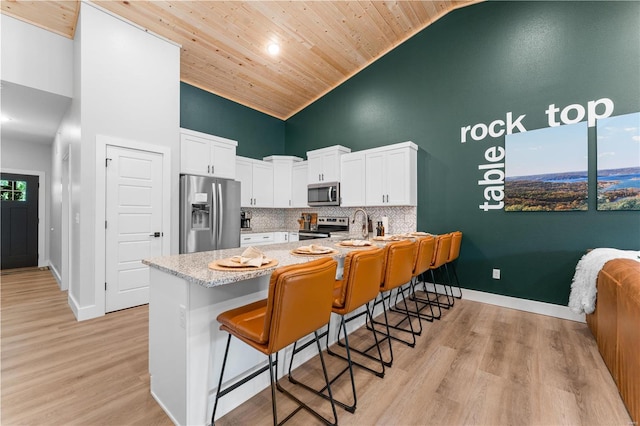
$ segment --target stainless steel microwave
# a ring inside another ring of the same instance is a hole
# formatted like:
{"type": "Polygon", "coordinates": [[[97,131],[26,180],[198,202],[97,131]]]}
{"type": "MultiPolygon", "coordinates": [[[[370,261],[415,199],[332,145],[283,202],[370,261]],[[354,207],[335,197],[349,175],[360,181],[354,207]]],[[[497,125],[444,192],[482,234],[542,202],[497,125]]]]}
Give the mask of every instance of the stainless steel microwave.
{"type": "Polygon", "coordinates": [[[340,182],[330,182],[328,183],[308,184],[308,206],[340,206],[340,182]]]}

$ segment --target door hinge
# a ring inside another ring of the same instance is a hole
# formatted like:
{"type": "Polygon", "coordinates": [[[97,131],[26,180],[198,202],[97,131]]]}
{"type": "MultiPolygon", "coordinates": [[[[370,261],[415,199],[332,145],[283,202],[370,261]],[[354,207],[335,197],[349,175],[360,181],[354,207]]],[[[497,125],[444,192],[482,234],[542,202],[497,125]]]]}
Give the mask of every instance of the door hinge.
{"type": "Polygon", "coordinates": [[[107,222],[105,219],[105,229],[107,229],[107,222]]]}
{"type": "Polygon", "coordinates": [[[105,291],[107,291],[107,282],[105,282],[105,291]]]}
{"type": "Polygon", "coordinates": [[[105,167],[108,167],[109,166],[109,162],[113,160],[110,158],[106,158],[105,161],[105,167]]]}

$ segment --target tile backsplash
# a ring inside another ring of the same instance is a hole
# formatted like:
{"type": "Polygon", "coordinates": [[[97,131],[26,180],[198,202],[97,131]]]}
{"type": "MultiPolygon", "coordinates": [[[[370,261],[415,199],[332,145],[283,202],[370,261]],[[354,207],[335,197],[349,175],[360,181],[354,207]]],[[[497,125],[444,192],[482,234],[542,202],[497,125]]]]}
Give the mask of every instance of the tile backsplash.
{"type": "MultiPolygon", "coordinates": [[[[316,213],[320,216],[339,217],[347,217],[352,218],[357,208],[341,207],[320,207],[299,209],[251,208],[243,208],[242,210],[252,212],[252,217],[251,224],[253,229],[267,230],[272,229],[287,229],[294,230],[300,228],[297,219],[301,217],[301,213],[316,213]]],[[[416,231],[417,221],[417,208],[414,206],[403,206],[401,207],[369,207],[364,209],[367,213],[373,222],[374,230],[377,222],[382,220],[383,215],[388,217],[389,227],[385,232],[393,234],[416,231]]],[[[359,215],[356,223],[351,225],[350,232],[354,234],[358,233],[361,225],[361,215],[359,215]]]]}

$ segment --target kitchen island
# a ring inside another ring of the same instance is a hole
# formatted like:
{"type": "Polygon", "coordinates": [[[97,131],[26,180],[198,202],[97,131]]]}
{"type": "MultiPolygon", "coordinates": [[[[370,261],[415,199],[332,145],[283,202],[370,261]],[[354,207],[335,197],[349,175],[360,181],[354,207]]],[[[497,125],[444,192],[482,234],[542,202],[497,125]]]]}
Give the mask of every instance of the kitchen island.
{"type": "MultiPolygon", "coordinates": [[[[149,337],[149,368],[151,379],[151,393],[175,424],[183,425],[205,425],[209,423],[224,353],[227,333],[220,331],[216,318],[221,312],[262,299],[266,298],[270,276],[276,267],[308,262],[318,257],[294,255],[289,251],[305,244],[303,241],[260,246],[260,250],[269,258],[278,260],[278,265],[271,268],[245,271],[218,271],[207,268],[210,262],[241,254],[245,249],[238,248],[146,259],[142,262],[150,266],[149,337]]],[[[236,339],[232,340],[224,379],[233,380],[248,375],[267,364],[267,357],[236,339]]],[[[263,374],[219,401],[217,415],[222,416],[269,385],[269,374],[263,374]]],[[[335,246],[341,238],[315,239],[314,243],[337,249],[332,257],[338,261],[340,276],[343,257],[352,249],[335,246]]],[[[316,355],[315,346],[311,346],[296,356],[296,366],[316,355]]],[[[291,354],[290,346],[281,353],[279,372],[281,376],[291,354]]],[[[332,325],[330,340],[335,339],[336,330],[332,325]]],[[[362,322],[352,326],[357,328],[362,322]]]]}

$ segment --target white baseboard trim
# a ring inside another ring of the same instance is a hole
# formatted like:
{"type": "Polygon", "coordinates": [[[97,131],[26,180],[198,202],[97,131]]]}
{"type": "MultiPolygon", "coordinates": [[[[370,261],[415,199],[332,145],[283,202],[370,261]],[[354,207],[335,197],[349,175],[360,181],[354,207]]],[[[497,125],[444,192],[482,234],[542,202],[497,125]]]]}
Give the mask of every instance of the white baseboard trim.
{"type": "MultiPolygon", "coordinates": [[[[462,295],[463,299],[524,311],[583,323],[586,322],[584,314],[575,314],[566,306],[557,305],[548,303],[518,298],[462,288],[462,295]]],[[[444,293],[444,288],[438,284],[438,292],[444,293]]],[[[428,284],[429,289],[433,290],[433,284],[428,284]]]]}
{"type": "Polygon", "coordinates": [[[57,282],[60,289],[62,289],[62,282],[61,275],[59,272],[51,262],[49,260],[48,265],[48,266],[53,275],[57,282]]]}
{"type": "Polygon", "coordinates": [[[91,305],[86,307],[80,307],[76,300],[74,298],[70,291],[68,293],[68,303],[77,321],[81,321],[90,319],[102,316],[104,316],[104,311],[100,312],[95,305],[91,305]]]}

